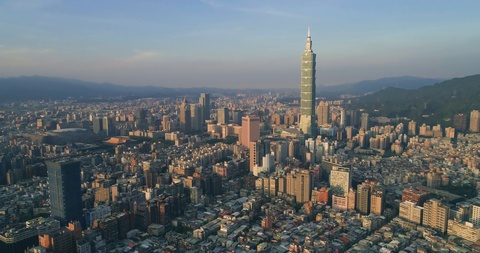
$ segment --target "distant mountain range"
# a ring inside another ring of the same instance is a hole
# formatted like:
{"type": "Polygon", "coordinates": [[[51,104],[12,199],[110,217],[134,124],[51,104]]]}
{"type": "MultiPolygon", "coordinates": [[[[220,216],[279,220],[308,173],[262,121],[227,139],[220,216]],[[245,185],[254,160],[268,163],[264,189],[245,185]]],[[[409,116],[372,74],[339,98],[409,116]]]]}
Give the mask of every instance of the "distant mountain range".
{"type": "Polygon", "coordinates": [[[403,116],[418,120],[420,122],[433,123],[450,122],[454,114],[461,113],[468,113],[472,110],[476,109],[480,109],[480,74],[460,78],[456,78],[438,83],[431,86],[426,86],[416,89],[410,90],[391,87],[381,90],[372,94],[354,99],[352,101],[351,107],[364,109],[373,116],[386,116],[390,117],[403,116]]]}
{"type": "Polygon", "coordinates": [[[383,78],[375,80],[367,80],[354,83],[343,84],[339,85],[325,86],[317,86],[317,95],[321,97],[325,97],[329,98],[333,97],[337,97],[342,94],[348,94],[357,96],[375,92],[389,87],[393,87],[405,89],[416,89],[424,86],[428,86],[443,81],[443,79],[424,78],[420,77],[406,76],[401,76],[399,77],[391,77],[383,78]]]}
{"type": "MultiPolygon", "coordinates": [[[[196,95],[202,92],[212,93],[235,94],[239,92],[247,93],[252,92],[256,93],[272,91],[291,92],[295,93],[299,88],[267,90],[253,89],[227,89],[203,87],[191,88],[172,88],[149,86],[138,87],[136,86],[125,86],[108,83],[97,83],[78,80],[52,77],[38,76],[23,76],[19,77],[0,78],[0,101],[16,101],[38,99],[54,99],[75,98],[92,99],[122,97],[132,98],[137,97],[158,97],[175,96],[196,95]]],[[[407,89],[412,89],[436,83],[440,79],[435,79],[405,76],[403,77],[394,77],[332,86],[317,86],[317,94],[322,97],[336,98],[341,94],[363,95],[367,93],[371,93],[389,87],[397,87],[407,89]]]]}
{"type": "MultiPolygon", "coordinates": [[[[213,93],[237,93],[240,89],[227,89],[203,87],[187,88],[171,88],[151,86],[125,86],[108,83],[101,83],[87,82],[79,80],[52,77],[38,76],[21,76],[23,77],[0,78],[0,101],[8,101],[40,99],[53,99],[76,98],[91,99],[121,97],[155,97],[178,96],[191,95],[198,94],[202,92],[213,93]]],[[[249,92],[255,92],[255,90],[249,90],[249,92]]]]}

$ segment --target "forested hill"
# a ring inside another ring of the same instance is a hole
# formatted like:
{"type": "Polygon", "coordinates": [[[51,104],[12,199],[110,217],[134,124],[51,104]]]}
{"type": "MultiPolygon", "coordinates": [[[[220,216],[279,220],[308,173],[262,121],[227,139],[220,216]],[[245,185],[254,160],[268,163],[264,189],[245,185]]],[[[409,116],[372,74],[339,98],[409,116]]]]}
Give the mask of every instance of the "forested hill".
{"type": "MultiPolygon", "coordinates": [[[[355,108],[363,108],[373,116],[385,116],[390,117],[403,116],[425,122],[440,120],[447,120],[457,113],[468,113],[474,109],[480,109],[480,75],[473,75],[461,78],[456,78],[438,83],[431,86],[427,86],[412,90],[403,89],[390,87],[366,96],[354,99],[351,106],[355,108]]],[[[441,123],[441,121],[436,122],[441,123]]]]}

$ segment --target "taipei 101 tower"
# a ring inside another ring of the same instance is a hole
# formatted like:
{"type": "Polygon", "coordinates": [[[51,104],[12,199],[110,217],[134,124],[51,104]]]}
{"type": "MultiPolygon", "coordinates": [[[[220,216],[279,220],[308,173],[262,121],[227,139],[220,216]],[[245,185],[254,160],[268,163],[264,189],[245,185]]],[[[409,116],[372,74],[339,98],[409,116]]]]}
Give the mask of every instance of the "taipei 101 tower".
{"type": "Polygon", "coordinates": [[[312,43],[310,33],[310,28],[308,28],[308,35],[306,41],[306,47],[301,57],[302,58],[301,67],[301,105],[300,128],[303,133],[309,136],[314,137],[316,136],[315,120],[315,99],[316,91],[315,76],[316,56],[312,50],[312,43]]]}

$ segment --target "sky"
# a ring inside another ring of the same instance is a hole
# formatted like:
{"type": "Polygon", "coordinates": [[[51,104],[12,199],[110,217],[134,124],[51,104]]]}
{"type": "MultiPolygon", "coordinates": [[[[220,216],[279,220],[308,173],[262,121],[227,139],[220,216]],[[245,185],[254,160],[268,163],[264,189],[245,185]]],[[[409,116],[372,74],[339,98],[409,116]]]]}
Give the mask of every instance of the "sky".
{"type": "Polygon", "coordinates": [[[247,88],[297,88],[300,82],[300,56],[304,49],[308,26],[311,26],[312,48],[317,55],[317,85],[331,85],[403,75],[448,79],[480,73],[480,1],[429,0],[307,1],[259,0],[230,1],[210,0],[130,0],[0,0],[0,77],[41,75],[136,86],[247,88]]]}

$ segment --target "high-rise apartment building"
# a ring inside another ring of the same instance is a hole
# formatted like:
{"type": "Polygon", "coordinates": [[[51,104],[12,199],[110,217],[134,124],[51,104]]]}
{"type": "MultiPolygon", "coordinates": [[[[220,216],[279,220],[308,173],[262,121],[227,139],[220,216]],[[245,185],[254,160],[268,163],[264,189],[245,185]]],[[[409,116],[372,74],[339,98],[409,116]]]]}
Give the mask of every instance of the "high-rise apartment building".
{"type": "Polygon", "coordinates": [[[347,200],[347,210],[352,211],[354,211],[355,210],[356,194],[355,190],[352,188],[351,187],[348,193],[347,200]]]}
{"type": "Polygon", "coordinates": [[[99,219],[94,221],[94,227],[100,229],[102,233],[102,237],[106,242],[108,244],[112,243],[118,240],[118,220],[114,217],[105,217],[107,218],[99,219]]]}
{"type": "Polygon", "coordinates": [[[241,145],[248,146],[250,142],[254,142],[260,139],[260,120],[258,116],[252,115],[248,115],[242,118],[242,123],[241,140],[241,145]]]}
{"type": "Polygon", "coordinates": [[[294,139],[295,140],[290,140],[289,145],[289,157],[293,158],[294,157],[298,158],[299,157],[300,149],[300,142],[298,140],[294,139]]]}
{"type": "Polygon", "coordinates": [[[50,194],[51,216],[61,221],[63,225],[70,221],[83,221],[82,214],[83,208],[82,204],[81,181],[81,174],[80,161],[71,160],[69,161],[46,161],[48,173],[48,181],[50,190],[50,194]]]}
{"type": "Polygon", "coordinates": [[[375,187],[371,194],[370,203],[370,213],[373,214],[377,215],[381,215],[383,214],[384,206],[384,190],[382,187],[376,186],[378,187],[375,187]]]}
{"type": "Polygon", "coordinates": [[[346,124],[350,126],[354,126],[354,127],[358,128],[359,124],[359,114],[358,110],[349,110],[346,112],[348,121],[346,124]]]}
{"type": "Polygon", "coordinates": [[[341,128],[345,127],[346,123],[346,114],[345,109],[342,108],[340,112],[340,127],[343,127],[341,128]]]}
{"type": "Polygon", "coordinates": [[[423,207],[417,206],[415,202],[407,201],[403,202],[401,202],[399,208],[399,216],[402,218],[415,223],[417,224],[421,224],[422,220],[423,212],[423,207]]]}
{"type": "Polygon", "coordinates": [[[324,101],[321,101],[317,107],[316,112],[317,110],[317,120],[318,126],[322,126],[326,125],[330,123],[329,116],[329,106],[328,102],[324,101]]]}
{"type": "Polygon", "coordinates": [[[357,185],[356,208],[357,212],[358,212],[363,215],[367,215],[369,214],[370,202],[370,186],[364,183],[357,185]]]}
{"type": "Polygon", "coordinates": [[[303,132],[305,134],[312,136],[316,136],[316,128],[314,122],[314,114],[316,90],[315,78],[316,56],[312,49],[312,43],[310,33],[310,28],[309,28],[306,42],[306,46],[305,50],[302,55],[301,70],[301,98],[300,105],[301,109],[300,124],[300,128],[303,132]]]}
{"type": "Polygon", "coordinates": [[[250,171],[253,171],[254,167],[257,166],[261,166],[262,164],[262,158],[264,155],[264,150],[263,143],[260,141],[256,141],[254,142],[250,142],[249,145],[249,151],[250,167],[250,171]]]}
{"type": "Polygon", "coordinates": [[[470,114],[470,126],[469,130],[472,132],[480,132],[480,111],[478,110],[472,110],[470,114]]]}
{"type": "Polygon", "coordinates": [[[171,131],[171,128],[170,119],[168,115],[164,115],[163,117],[162,115],[162,130],[165,131],[171,131]]]}
{"type": "Polygon", "coordinates": [[[346,134],[346,138],[349,140],[351,140],[353,138],[354,134],[354,128],[351,126],[347,126],[345,129],[346,134]]]}
{"type": "Polygon", "coordinates": [[[408,134],[409,136],[413,136],[417,134],[416,127],[416,122],[412,120],[408,123],[408,134]]]}
{"type": "Polygon", "coordinates": [[[434,229],[444,233],[447,231],[447,227],[449,215],[449,206],[442,204],[440,200],[435,199],[431,199],[424,203],[423,209],[424,207],[423,221],[423,225],[434,229]]]}
{"type": "Polygon", "coordinates": [[[480,224],[480,203],[475,203],[471,205],[470,220],[474,225],[479,226],[480,224]]]}
{"type": "Polygon", "coordinates": [[[332,189],[332,193],[336,195],[343,196],[347,196],[348,193],[351,186],[351,180],[350,169],[345,167],[340,167],[334,166],[336,167],[333,167],[330,173],[330,186],[332,189]]]}
{"type": "Polygon", "coordinates": [[[369,124],[369,114],[367,113],[362,113],[361,116],[361,128],[362,128],[366,131],[368,130],[369,124]]]}
{"type": "Polygon", "coordinates": [[[309,171],[307,170],[302,170],[296,175],[295,186],[295,192],[296,202],[299,203],[303,203],[311,200],[311,192],[313,184],[312,181],[312,177],[309,171]]]}
{"type": "Polygon", "coordinates": [[[295,116],[291,114],[288,114],[284,115],[284,124],[288,126],[293,125],[295,122],[295,116]]]}

